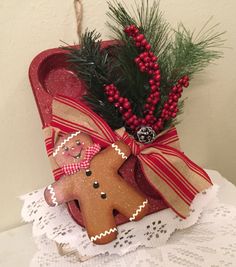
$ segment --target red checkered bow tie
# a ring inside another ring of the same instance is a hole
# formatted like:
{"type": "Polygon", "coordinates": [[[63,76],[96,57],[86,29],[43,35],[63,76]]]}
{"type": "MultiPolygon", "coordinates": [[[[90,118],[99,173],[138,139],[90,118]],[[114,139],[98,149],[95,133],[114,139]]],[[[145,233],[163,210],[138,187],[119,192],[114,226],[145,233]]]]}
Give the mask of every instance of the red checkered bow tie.
{"type": "Polygon", "coordinates": [[[81,170],[82,169],[88,169],[90,165],[90,162],[95,155],[101,150],[101,146],[99,144],[95,144],[92,146],[88,147],[85,153],[85,159],[78,163],[74,163],[65,165],[63,166],[63,170],[65,175],[71,175],[81,170]]]}

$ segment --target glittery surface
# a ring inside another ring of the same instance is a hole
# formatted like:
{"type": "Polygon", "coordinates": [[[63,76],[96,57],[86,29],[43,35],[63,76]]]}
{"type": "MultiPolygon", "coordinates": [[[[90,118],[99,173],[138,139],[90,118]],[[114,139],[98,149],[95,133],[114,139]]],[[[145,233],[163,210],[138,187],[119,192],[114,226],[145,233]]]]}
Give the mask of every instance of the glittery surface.
{"type": "MultiPolygon", "coordinates": [[[[67,51],[59,48],[55,48],[44,51],[35,57],[32,62],[29,69],[29,76],[32,88],[41,119],[43,127],[49,125],[51,118],[51,106],[53,95],[59,94],[71,97],[79,100],[85,92],[85,88],[82,82],[77,78],[75,74],[68,69],[68,65],[66,62],[66,55],[67,51]]],[[[159,195],[148,185],[144,178],[140,169],[135,166],[136,162],[136,157],[130,157],[122,166],[119,171],[122,177],[133,186],[142,190],[147,196],[151,207],[149,213],[153,213],[167,207],[165,203],[161,200],[159,195]]],[[[79,209],[78,202],[74,201],[67,204],[71,214],[75,221],[81,225],[83,225],[81,214],[79,209]]],[[[128,222],[128,219],[122,215],[114,211],[117,225],[128,222]]],[[[102,43],[104,48],[115,42],[108,41],[102,43]]]]}

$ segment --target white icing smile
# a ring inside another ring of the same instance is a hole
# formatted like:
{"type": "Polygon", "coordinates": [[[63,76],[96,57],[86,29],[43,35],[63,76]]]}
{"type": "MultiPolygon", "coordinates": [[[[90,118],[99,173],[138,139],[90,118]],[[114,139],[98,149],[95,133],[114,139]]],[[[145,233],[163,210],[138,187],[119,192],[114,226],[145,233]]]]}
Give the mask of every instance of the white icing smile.
{"type": "Polygon", "coordinates": [[[75,156],[71,155],[72,157],[76,159],[80,159],[81,158],[81,154],[83,149],[81,148],[80,152],[76,155],[75,156]]]}

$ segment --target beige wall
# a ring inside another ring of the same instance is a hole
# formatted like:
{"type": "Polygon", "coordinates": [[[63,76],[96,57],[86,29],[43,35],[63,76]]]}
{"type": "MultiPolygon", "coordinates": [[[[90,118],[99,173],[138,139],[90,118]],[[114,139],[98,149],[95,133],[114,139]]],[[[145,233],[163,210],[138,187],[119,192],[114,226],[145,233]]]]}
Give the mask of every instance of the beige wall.
{"type": "MultiPolygon", "coordinates": [[[[73,1],[57,0],[46,0],[16,1],[0,0],[0,84],[1,88],[0,105],[0,116],[1,128],[0,135],[1,143],[0,156],[1,160],[0,199],[1,210],[0,231],[17,225],[21,222],[20,215],[21,202],[16,198],[22,194],[34,189],[45,186],[51,181],[49,166],[44,149],[40,122],[27,76],[28,67],[32,58],[42,50],[60,45],[60,40],[70,43],[77,41],[73,7],[73,1]]],[[[221,1],[217,0],[162,0],[161,6],[170,22],[175,26],[180,19],[191,28],[199,28],[210,16],[214,14],[214,22],[221,22],[220,29],[228,31],[226,45],[233,48],[225,50],[225,57],[209,68],[202,74],[197,76],[190,88],[186,90],[185,96],[188,97],[185,108],[185,112],[182,117],[183,121],[178,127],[182,141],[182,147],[189,156],[204,167],[218,170],[229,179],[236,182],[236,174],[235,170],[236,160],[236,144],[235,140],[236,134],[235,118],[236,114],[235,80],[236,55],[235,51],[236,37],[236,20],[235,16],[236,4],[234,0],[221,1]]],[[[96,28],[103,33],[105,38],[106,29],[104,28],[106,5],[105,0],[84,0],[84,27],[96,28]]]]}

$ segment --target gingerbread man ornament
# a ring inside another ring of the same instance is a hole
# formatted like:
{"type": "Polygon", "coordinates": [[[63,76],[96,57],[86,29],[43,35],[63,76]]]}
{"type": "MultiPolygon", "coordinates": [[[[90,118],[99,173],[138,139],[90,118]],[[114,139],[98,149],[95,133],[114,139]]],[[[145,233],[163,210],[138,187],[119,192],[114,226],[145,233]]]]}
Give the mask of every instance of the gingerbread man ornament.
{"type": "Polygon", "coordinates": [[[80,208],[84,224],[86,228],[90,240],[97,244],[105,244],[110,242],[116,238],[118,233],[113,213],[114,209],[127,217],[131,221],[137,221],[144,217],[148,211],[148,201],[143,194],[132,187],[118,174],[118,170],[131,153],[129,146],[121,141],[117,141],[105,149],[101,151],[99,144],[94,144],[90,136],[84,133],[78,132],[66,136],[57,142],[54,151],[54,158],[58,165],[64,169],[65,176],[58,181],[48,186],[45,190],[45,200],[51,206],[56,206],[75,199],[79,201],[80,208]]]}

